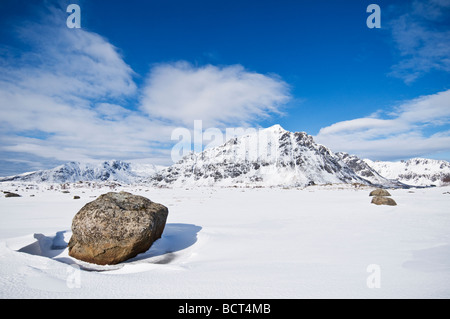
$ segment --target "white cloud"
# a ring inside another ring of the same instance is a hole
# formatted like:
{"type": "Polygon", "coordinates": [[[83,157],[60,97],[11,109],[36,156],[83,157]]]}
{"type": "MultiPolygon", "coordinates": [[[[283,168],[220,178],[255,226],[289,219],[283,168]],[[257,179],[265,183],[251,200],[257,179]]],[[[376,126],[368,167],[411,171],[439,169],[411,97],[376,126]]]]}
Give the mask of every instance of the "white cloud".
{"type": "Polygon", "coordinates": [[[448,123],[450,119],[450,90],[431,95],[418,98],[403,104],[399,107],[397,109],[393,114],[398,116],[400,120],[410,123],[423,123],[436,124],[436,125],[448,123]]]}
{"type": "Polygon", "coordinates": [[[50,97],[25,91],[6,92],[0,88],[0,121],[4,129],[2,142],[0,147],[3,151],[27,153],[46,158],[54,158],[62,161],[77,160],[87,160],[91,158],[102,158],[107,159],[118,158],[127,159],[145,155],[147,157],[159,151],[153,148],[157,143],[169,143],[172,127],[150,119],[138,113],[128,110],[116,105],[100,104],[93,108],[78,107],[73,105],[56,101],[50,97]],[[43,135],[43,138],[33,137],[43,135]],[[12,107],[3,107],[8,105],[12,107]]]}
{"type": "Polygon", "coordinates": [[[106,103],[98,103],[100,104],[96,104],[95,109],[99,116],[107,120],[112,120],[119,121],[128,116],[132,114],[132,111],[121,106],[116,104],[106,103]]]}
{"type": "Polygon", "coordinates": [[[434,0],[420,1],[414,0],[408,7],[407,12],[390,22],[390,27],[394,41],[400,53],[400,62],[394,65],[392,69],[391,75],[403,79],[406,83],[410,83],[427,73],[433,70],[441,70],[446,72],[450,72],[450,31],[445,23],[450,19],[450,1],[446,0],[434,0]]]}
{"type": "Polygon", "coordinates": [[[170,143],[171,126],[149,118],[140,112],[128,109],[120,105],[125,99],[137,97],[137,87],[133,80],[134,72],[124,61],[118,50],[103,37],[83,29],[69,29],[65,27],[66,12],[50,7],[44,21],[26,23],[15,28],[16,37],[22,41],[29,50],[6,47],[2,48],[0,58],[0,152],[12,154],[25,164],[28,157],[62,161],[77,160],[152,157],[158,157],[167,152],[163,148],[165,143],[170,143]]]}
{"type": "MultiPolygon", "coordinates": [[[[287,85],[278,78],[247,71],[241,66],[220,67],[208,66],[196,68],[184,62],[157,65],[152,70],[141,94],[133,79],[135,74],[116,48],[103,37],[83,29],[70,29],[65,27],[66,11],[49,7],[41,21],[25,23],[14,27],[16,38],[23,42],[17,49],[0,45],[0,160],[27,164],[31,158],[54,165],[55,161],[107,159],[152,159],[155,164],[170,164],[171,134],[176,127],[182,125],[192,129],[194,119],[204,119],[204,130],[209,125],[231,123],[235,126],[244,123],[279,112],[280,105],[289,99],[287,85]],[[127,105],[125,101],[138,100],[141,96],[143,100],[139,110],[136,105],[127,105]]],[[[34,168],[41,165],[27,165],[34,168]]]]}
{"type": "Polygon", "coordinates": [[[350,134],[357,131],[358,132],[364,131],[366,137],[377,136],[383,133],[390,134],[396,131],[404,129],[401,126],[400,128],[395,124],[400,124],[394,120],[388,120],[376,118],[358,118],[360,119],[355,119],[336,123],[329,126],[321,129],[319,134],[326,135],[348,133],[350,134]]]}
{"type": "Polygon", "coordinates": [[[280,113],[280,107],[290,99],[288,85],[279,78],[247,71],[240,65],[221,67],[209,65],[201,67],[195,67],[184,61],[171,64],[161,64],[154,67],[150,74],[142,95],[141,109],[149,115],[181,125],[192,126],[195,120],[203,120],[204,126],[211,126],[222,127],[230,124],[246,126],[254,120],[267,117],[274,113],[280,113]]]}
{"type": "Polygon", "coordinates": [[[428,128],[434,128],[450,124],[450,89],[436,94],[425,96],[405,102],[389,113],[390,118],[380,118],[381,111],[376,118],[360,118],[336,123],[321,129],[315,139],[319,142],[330,147],[335,151],[344,151],[373,159],[396,159],[427,155],[439,152],[445,152],[450,151],[450,131],[442,131],[438,133],[428,135],[423,132],[428,128]]]}
{"type": "Polygon", "coordinates": [[[60,22],[65,21],[67,14],[63,11],[50,6],[50,13],[45,16],[45,21],[31,22],[26,23],[16,28],[17,37],[31,47],[31,51],[21,51],[19,59],[15,60],[15,64],[7,63],[5,69],[11,77],[13,83],[27,89],[47,95],[56,96],[64,100],[75,97],[100,99],[101,98],[121,98],[135,93],[137,88],[133,80],[134,73],[130,66],[126,64],[116,48],[104,38],[97,34],[81,29],[69,29],[60,22]]]}

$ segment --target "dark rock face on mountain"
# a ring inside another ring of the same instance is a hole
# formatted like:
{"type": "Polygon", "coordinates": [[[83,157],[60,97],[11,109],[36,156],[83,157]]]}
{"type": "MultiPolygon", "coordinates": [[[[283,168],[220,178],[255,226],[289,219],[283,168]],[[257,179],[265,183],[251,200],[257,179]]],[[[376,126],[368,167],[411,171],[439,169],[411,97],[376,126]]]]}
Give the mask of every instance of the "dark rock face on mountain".
{"type": "Polygon", "coordinates": [[[154,241],[162,236],[169,210],[163,205],[155,203],[144,197],[135,195],[125,192],[116,193],[112,192],[102,195],[94,201],[87,204],[77,213],[72,222],[72,236],[69,242],[69,255],[80,260],[101,265],[116,264],[124,261],[148,250],[154,241]]]}
{"type": "Polygon", "coordinates": [[[394,179],[387,179],[381,175],[365,161],[354,155],[349,154],[344,152],[339,152],[335,154],[351,169],[360,177],[365,179],[371,182],[372,184],[386,187],[401,188],[408,188],[409,186],[398,181],[394,179]]]}

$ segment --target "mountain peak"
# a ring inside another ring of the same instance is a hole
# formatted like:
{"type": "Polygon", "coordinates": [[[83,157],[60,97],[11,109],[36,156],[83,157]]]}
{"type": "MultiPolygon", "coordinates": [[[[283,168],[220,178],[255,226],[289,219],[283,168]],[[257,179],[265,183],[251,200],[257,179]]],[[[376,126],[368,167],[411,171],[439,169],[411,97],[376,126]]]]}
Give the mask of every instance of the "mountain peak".
{"type": "Polygon", "coordinates": [[[169,184],[175,186],[189,185],[196,186],[225,186],[248,185],[271,186],[302,186],[316,184],[339,183],[352,183],[371,184],[368,181],[358,176],[338,157],[325,147],[314,142],[312,137],[303,132],[293,133],[285,130],[278,124],[252,134],[241,136],[233,139],[223,145],[184,157],[181,161],[164,170],[160,171],[153,179],[154,185],[165,185],[169,184]]]}
{"type": "Polygon", "coordinates": [[[265,129],[264,130],[264,131],[273,132],[287,132],[281,125],[277,124],[274,125],[265,129]]]}

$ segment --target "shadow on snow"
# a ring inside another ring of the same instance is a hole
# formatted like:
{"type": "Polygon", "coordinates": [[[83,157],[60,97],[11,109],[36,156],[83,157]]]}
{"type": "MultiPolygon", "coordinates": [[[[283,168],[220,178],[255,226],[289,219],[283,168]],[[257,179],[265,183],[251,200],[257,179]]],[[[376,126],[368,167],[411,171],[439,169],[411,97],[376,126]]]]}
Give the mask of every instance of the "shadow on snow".
{"type": "MultiPolygon", "coordinates": [[[[195,244],[197,240],[197,235],[203,228],[194,224],[168,223],[165,227],[162,237],[153,243],[150,249],[116,266],[122,265],[119,268],[126,264],[144,262],[156,264],[167,264],[172,262],[180,256],[179,252],[195,244]]],[[[50,258],[68,264],[74,264],[75,260],[69,257],[57,257],[66,250],[68,244],[65,240],[64,235],[71,231],[60,231],[54,236],[46,236],[42,234],[33,234],[36,241],[18,250],[20,252],[50,258]]],[[[102,271],[101,267],[97,269],[91,269],[91,267],[81,266],[85,270],[91,270],[102,271]]],[[[102,269],[106,271],[111,269],[102,269]]]]}

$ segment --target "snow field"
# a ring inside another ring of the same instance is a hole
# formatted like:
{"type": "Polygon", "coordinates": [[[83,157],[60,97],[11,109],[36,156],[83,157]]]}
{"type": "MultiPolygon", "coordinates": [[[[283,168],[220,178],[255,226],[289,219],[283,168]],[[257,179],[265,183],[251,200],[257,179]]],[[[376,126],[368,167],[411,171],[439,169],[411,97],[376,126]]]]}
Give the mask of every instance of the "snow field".
{"type": "MultiPolygon", "coordinates": [[[[438,188],[403,190],[389,190],[399,206],[393,207],[371,205],[369,196],[370,188],[356,188],[350,185],[315,186],[299,189],[259,188],[182,188],[166,189],[125,186],[119,189],[145,196],[169,207],[169,216],[163,237],[154,244],[149,251],[121,264],[113,266],[99,266],[81,262],[69,257],[65,246],[69,239],[72,218],[83,205],[110,189],[69,189],[69,195],[42,187],[22,193],[22,198],[0,198],[0,298],[7,298],[450,298],[450,194],[445,194],[450,188],[438,188]],[[379,265],[379,288],[368,288],[367,281],[371,274],[367,270],[370,265],[379,265]],[[73,195],[81,195],[81,200],[73,200],[73,195]]],[[[2,184],[3,190],[15,191],[9,184],[2,184]]]]}

